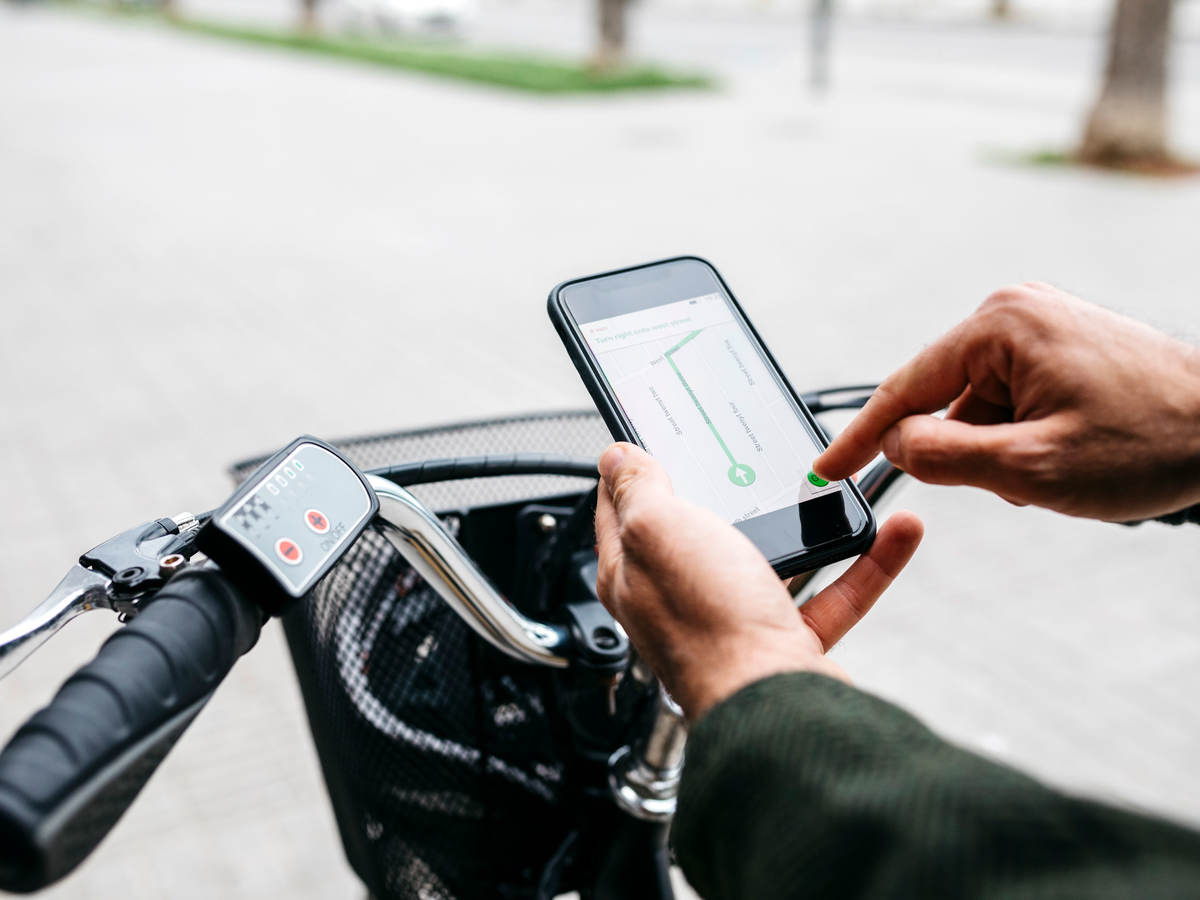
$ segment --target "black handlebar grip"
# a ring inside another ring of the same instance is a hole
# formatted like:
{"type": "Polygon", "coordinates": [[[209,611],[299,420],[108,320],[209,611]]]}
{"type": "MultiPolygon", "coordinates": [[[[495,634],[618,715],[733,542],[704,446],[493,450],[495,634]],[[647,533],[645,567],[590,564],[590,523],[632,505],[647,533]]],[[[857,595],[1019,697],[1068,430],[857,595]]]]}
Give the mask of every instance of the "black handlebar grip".
{"type": "Polygon", "coordinates": [[[242,654],[257,642],[263,615],[214,568],[185,570],[171,580],[141,614],[104,643],[94,660],[70,677],[49,704],[21,727],[0,754],[0,891],[35,892],[71,872],[113,827],[168,752],[242,654]]]}

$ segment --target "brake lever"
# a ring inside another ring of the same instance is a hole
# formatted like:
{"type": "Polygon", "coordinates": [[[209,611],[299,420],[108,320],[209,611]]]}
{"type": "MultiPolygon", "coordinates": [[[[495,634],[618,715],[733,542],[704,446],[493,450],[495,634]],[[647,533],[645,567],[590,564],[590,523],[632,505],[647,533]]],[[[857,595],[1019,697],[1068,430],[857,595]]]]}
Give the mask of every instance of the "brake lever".
{"type": "Polygon", "coordinates": [[[109,594],[111,579],[99,573],[76,563],[47,598],[16,625],[0,633],[0,679],[5,677],[64,625],[79,614],[95,609],[115,609],[109,594]]]}
{"type": "Polygon", "coordinates": [[[137,614],[139,607],[152,597],[174,573],[186,566],[193,549],[190,541],[199,523],[190,513],[180,513],[173,517],[153,520],[121,533],[96,546],[80,557],[46,599],[15,625],[0,633],[0,680],[5,677],[68,622],[80,614],[95,609],[115,611],[125,621],[137,614]]]}

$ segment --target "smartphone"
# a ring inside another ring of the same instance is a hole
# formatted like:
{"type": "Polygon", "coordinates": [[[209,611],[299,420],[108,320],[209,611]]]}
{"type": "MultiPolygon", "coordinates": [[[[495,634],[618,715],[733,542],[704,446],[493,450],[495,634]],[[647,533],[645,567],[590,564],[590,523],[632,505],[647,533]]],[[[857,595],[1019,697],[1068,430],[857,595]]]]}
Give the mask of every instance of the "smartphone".
{"type": "Polygon", "coordinates": [[[680,257],[563,282],[552,290],[547,304],[551,319],[614,438],[641,445],[666,468],[677,495],[713,510],[748,536],[782,577],[865,552],[875,535],[875,522],[868,504],[851,481],[829,483],[812,473],[812,462],[827,444],[824,434],[789,382],[714,266],[699,257],[680,257]]]}

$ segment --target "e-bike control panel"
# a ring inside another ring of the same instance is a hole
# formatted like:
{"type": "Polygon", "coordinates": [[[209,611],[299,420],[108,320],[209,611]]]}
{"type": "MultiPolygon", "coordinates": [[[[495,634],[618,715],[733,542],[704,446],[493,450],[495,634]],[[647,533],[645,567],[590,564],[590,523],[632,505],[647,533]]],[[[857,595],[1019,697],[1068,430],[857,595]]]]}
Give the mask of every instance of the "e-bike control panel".
{"type": "Polygon", "coordinates": [[[234,578],[242,575],[248,589],[279,588],[285,596],[281,597],[268,590],[261,604],[273,613],[288,600],[304,596],[344,554],[378,511],[378,498],[355,466],[334,448],[314,438],[302,436],[262,465],[223,506],[216,510],[198,537],[198,546],[234,578]]]}

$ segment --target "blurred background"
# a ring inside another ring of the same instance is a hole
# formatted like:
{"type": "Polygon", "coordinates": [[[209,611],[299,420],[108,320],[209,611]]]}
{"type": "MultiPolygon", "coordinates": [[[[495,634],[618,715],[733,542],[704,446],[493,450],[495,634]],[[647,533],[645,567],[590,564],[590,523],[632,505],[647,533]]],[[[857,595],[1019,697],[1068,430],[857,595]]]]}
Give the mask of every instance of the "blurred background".
{"type": "MultiPolygon", "coordinates": [[[[569,277],[684,252],[705,255],[722,271],[799,390],[877,380],[1007,282],[1043,279],[1195,342],[1200,336],[1200,178],[1200,3],[1195,0],[372,0],[171,0],[166,6],[32,1],[0,3],[0,622],[11,623],[41,599],[81,551],[141,520],[214,506],[229,493],[228,464],[276,448],[303,431],[331,438],[489,416],[591,405],[543,311],[549,287],[569,277]]],[[[1199,825],[1200,617],[1197,534],[1155,525],[1129,529],[1013,508],[980,492],[909,485],[900,501],[925,517],[929,535],[908,573],[836,654],[862,686],[903,704],[945,735],[1058,785],[1199,825]]],[[[270,626],[97,854],[47,897],[359,897],[337,839],[281,634],[270,626]]],[[[6,739],[116,624],[84,617],[0,685],[0,738],[6,739]]]]}

